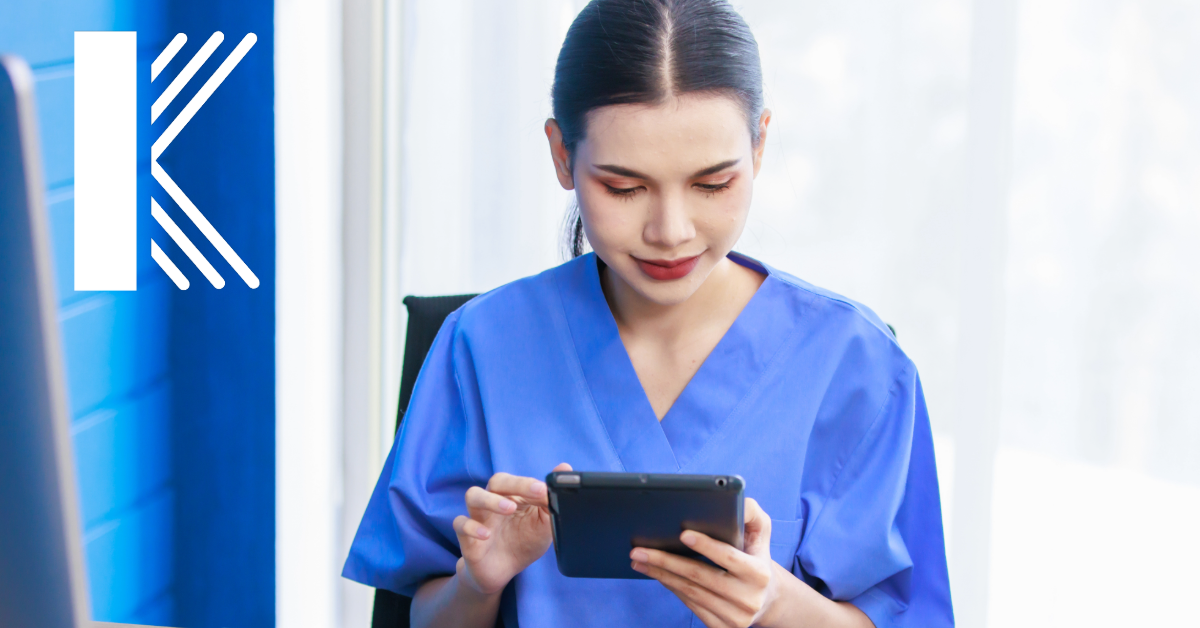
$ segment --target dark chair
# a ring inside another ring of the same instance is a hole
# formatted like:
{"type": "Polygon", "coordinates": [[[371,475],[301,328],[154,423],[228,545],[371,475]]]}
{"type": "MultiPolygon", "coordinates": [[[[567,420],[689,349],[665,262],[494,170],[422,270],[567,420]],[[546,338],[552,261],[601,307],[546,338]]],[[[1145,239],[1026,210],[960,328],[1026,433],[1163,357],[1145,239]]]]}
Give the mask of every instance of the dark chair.
{"type": "MultiPolygon", "coordinates": [[[[408,311],[408,319],[397,416],[395,429],[398,430],[408,405],[417,376],[427,354],[442,324],[447,316],[476,295],[456,295],[452,296],[418,297],[409,295],[403,302],[408,311]]],[[[377,589],[373,606],[372,628],[409,628],[411,598],[383,589],[377,589]]]]}

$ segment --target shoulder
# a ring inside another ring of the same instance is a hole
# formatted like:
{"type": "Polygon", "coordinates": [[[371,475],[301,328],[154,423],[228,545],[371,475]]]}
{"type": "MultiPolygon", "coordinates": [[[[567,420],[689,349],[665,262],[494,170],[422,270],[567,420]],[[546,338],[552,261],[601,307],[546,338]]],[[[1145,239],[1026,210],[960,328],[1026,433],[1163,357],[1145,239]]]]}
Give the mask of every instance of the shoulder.
{"type": "Polygon", "coordinates": [[[798,320],[803,341],[820,348],[823,355],[836,365],[853,366],[853,372],[867,379],[906,379],[915,376],[915,366],[899,344],[891,328],[868,306],[830,290],[815,285],[786,272],[759,262],[789,301],[796,303],[794,314],[798,320]]]}
{"type": "Polygon", "coordinates": [[[829,318],[831,322],[840,323],[871,334],[887,341],[892,344],[896,344],[892,330],[872,309],[865,305],[830,290],[817,286],[781,270],[770,268],[770,275],[793,290],[807,296],[807,301],[813,310],[829,318]]]}
{"type": "Polygon", "coordinates": [[[843,468],[854,460],[854,456],[867,456],[863,460],[893,456],[907,456],[918,412],[920,391],[916,366],[899,345],[890,329],[872,309],[861,303],[778,270],[770,269],[770,275],[794,301],[804,305],[796,315],[799,332],[791,350],[792,368],[785,371],[784,377],[793,378],[802,373],[816,399],[805,470],[812,486],[825,494],[831,494],[843,468]]]}
{"type": "Polygon", "coordinates": [[[456,339],[479,339],[498,336],[510,337],[527,335],[531,330],[544,329],[561,308],[558,291],[565,276],[584,261],[581,257],[537,274],[516,280],[474,297],[449,316],[446,320],[446,326],[450,327],[456,339]]]}

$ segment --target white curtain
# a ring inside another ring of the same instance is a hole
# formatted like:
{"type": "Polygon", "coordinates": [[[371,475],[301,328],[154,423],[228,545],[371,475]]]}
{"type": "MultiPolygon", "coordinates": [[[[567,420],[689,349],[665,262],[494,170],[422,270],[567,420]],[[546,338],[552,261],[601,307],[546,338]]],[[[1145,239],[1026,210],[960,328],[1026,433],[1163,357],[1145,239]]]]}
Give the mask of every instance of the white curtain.
{"type": "Polygon", "coordinates": [[[564,0],[523,0],[519,2],[408,0],[405,20],[404,103],[405,118],[402,187],[403,232],[400,271],[405,294],[433,295],[484,291],[561,263],[558,242],[559,229],[569,198],[553,176],[543,125],[551,110],[550,91],[557,52],[570,22],[583,5],[564,0]]]}
{"type": "MultiPolygon", "coordinates": [[[[1200,534],[1200,406],[1194,401],[1200,376],[1200,76],[1200,4],[1190,0],[1032,0],[1018,3],[1012,49],[1011,124],[1003,206],[1004,247],[999,276],[999,440],[992,487],[953,486],[955,420],[972,421],[971,403],[956,387],[964,322],[960,315],[974,243],[963,240],[971,125],[973,10],[987,0],[747,0],[735,2],[758,37],[763,57],[767,105],[775,112],[748,227],[738,250],[868,305],[897,328],[899,341],[920,369],[937,439],[945,513],[952,515],[954,490],[991,492],[991,525],[948,535],[989,547],[985,602],[958,610],[964,626],[1126,626],[1189,622],[1191,597],[1200,586],[1200,534]]],[[[581,3],[577,0],[407,0],[404,39],[401,289],[406,295],[480,292],[560,263],[563,216],[570,198],[554,179],[543,132],[557,48],[581,3]]]]}

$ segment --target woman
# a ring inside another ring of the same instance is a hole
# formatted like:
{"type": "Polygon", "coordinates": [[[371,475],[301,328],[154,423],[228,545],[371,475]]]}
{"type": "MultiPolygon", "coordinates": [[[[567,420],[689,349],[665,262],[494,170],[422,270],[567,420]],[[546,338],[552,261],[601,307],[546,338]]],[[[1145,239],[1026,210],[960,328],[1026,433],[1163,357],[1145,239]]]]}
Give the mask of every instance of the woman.
{"type": "Polygon", "coordinates": [[[744,226],[771,116],[763,107],[758,47],[742,18],[723,0],[593,0],[572,24],[558,59],[553,94],[555,117],[545,124],[554,166],[562,187],[576,192],[580,214],[572,233],[573,261],[476,298],[447,318],[421,371],[403,426],[364,516],[343,575],[413,597],[412,622],[421,626],[525,626],[952,626],[936,476],[928,418],[916,369],[871,310],[731,251],[744,226]],[[573,467],[578,470],[741,474],[746,484],[745,551],[690,531],[680,539],[724,569],[642,547],[631,551],[631,566],[651,580],[569,579],[559,574],[552,553],[544,474],[573,467]],[[585,236],[595,253],[581,254],[585,236]]]}

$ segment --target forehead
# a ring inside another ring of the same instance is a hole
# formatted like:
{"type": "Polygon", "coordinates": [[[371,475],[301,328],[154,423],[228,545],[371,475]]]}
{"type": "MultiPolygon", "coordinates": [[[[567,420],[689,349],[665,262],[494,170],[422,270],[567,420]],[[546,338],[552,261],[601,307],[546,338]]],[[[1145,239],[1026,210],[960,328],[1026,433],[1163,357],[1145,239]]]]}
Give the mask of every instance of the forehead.
{"type": "Polygon", "coordinates": [[[618,165],[655,176],[694,172],[725,160],[742,157],[751,150],[751,139],[745,115],[736,101],[726,96],[689,94],[658,104],[613,105],[596,109],[589,113],[586,139],[579,146],[586,160],[594,164],[618,165]]]}

